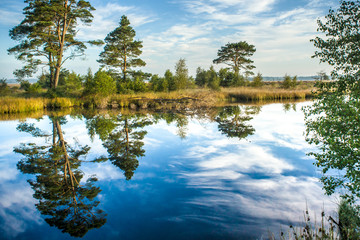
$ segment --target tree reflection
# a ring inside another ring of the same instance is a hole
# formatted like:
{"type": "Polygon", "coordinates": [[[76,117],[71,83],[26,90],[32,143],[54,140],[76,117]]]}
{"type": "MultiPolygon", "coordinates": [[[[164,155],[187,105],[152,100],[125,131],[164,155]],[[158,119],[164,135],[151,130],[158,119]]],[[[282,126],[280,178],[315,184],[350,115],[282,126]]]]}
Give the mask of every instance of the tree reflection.
{"type": "Polygon", "coordinates": [[[154,121],[165,120],[167,124],[174,123],[176,123],[175,124],[177,128],[177,134],[181,139],[185,139],[187,135],[188,128],[187,127],[189,123],[188,116],[188,114],[181,112],[162,112],[164,113],[159,113],[153,114],[154,121]]]}
{"type": "Polygon", "coordinates": [[[291,103],[285,103],[284,102],[283,107],[284,112],[288,112],[292,109],[295,113],[297,111],[296,106],[296,104],[295,103],[289,104],[291,103]]]}
{"type": "Polygon", "coordinates": [[[145,153],[143,140],[147,132],[142,128],[153,123],[146,115],[136,114],[128,114],[126,115],[120,114],[116,116],[112,115],[98,115],[88,119],[86,124],[90,135],[93,139],[95,132],[103,142],[103,146],[107,149],[108,155],[107,159],[111,161],[116,166],[123,170],[126,180],[130,180],[133,176],[135,171],[139,165],[138,158],[144,156],[145,153]]]}
{"type": "Polygon", "coordinates": [[[215,120],[218,124],[219,131],[228,137],[232,138],[236,137],[242,139],[254,134],[255,130],[251,125],[246,122],[250,121],[253,117],[249,116],[252,115],[257,114],[261,111],[261,107],[257,106],[229,106],[223,108],[219,113],[215,120]]]}
{"type": "Polygon", "coordinates": [[[142,140],[148,132],[140,129],[152,123],[148,118],[144,118],[138,115],[127,116],[121,115],[116,118],[117,128],[111,133],[109,135],[107,139],[102,145],[107,149],[109,156],[109,160],[116,166],[123,170],[126,180],[130,180],[134,174],[134,171],[138,168],[139,164],[138,158],[144,156],[145,151],[143,148],[144,144],[142,140]]]}
{"type": "Polygon", "coordinates": [[[87,154],[90,149],[88,146],[71,146],[65,141],[61,126],[67,121],[62,117],[50,117],[53,129],[52,134],[47,134],[33,124],[23,123],[19,124],[17,129],[22,132],[27,132],[36,137],[43,137],[47,139],[46,144],[42,145],[36,145],[35,143],[23,144],[13,150],[21,154],[25,157],[19,161],[17,165],[19,170],[24,173],[36,175],[36,178],[28,181],[35,192],[33,196],[40,201],[36,205],[37,209],[45,216],[45,220],[49,225],[59,228],[62,232],[66,232],[75,237],[82,237],[91,229],[101,227],[106,222],[105,213],[101,210],[97,208],[99,201],[95,200],[100,191],[99,187],[93,185],[98,180],[94,177],[89,177],[85,183],[81,183],[84,174],[79,170],[83,157],[87,154]]]}

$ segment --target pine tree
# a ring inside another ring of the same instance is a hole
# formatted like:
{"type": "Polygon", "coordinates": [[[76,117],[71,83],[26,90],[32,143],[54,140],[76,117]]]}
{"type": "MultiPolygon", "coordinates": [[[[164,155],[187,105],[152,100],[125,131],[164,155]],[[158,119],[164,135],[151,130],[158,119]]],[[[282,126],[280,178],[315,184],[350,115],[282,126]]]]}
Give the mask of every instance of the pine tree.
{"type": "Polygon", "coordinates": [[[19,25],[10,30],[10,36],[13,40],[21,42],[13,48],[8,49],[8,53],[16,55],[17,59],[25,62],[26,64],[23,68],[15,71],[14,74],[20,79],[27,76],[31,76],[36,72],[39,65],[46,65],[49,67],[51,87],[55,89],[58,85],[60,72],[65,61],[83,55],[86,48],[85,43],[95,44],[97,45],[103,43],[100,41],[82,41],[75,39],[77,32],[78,20],[89,25],[92,21],[93,17],[91,11],[95,10],[88,1],[80,0],[59,0],[55,1],[43,0],[24,0],[29,5],[24,8],[25,19],[19,25]],[[70,53],[65,55],[68,51],[70,53]]]}
{"type": "Polygon", "coordinates": [[[245,71],[249,71],[256,67],[252,65],[253,61],[248,57],[250,57],[254,54],[256,50],[254,45],[249,44],[245,41],[240,41],[242,42],[234,43],[229,43],[219,49],[217,54],[218,58],[213,60],[214,65],[215,64],[224,63],[232,67],[236,75],[240,74],[239,73],[240,69],[244,69],[245,71]]]}
{"type": "Polygon", "coordinates": [[[134,29],[130,26],[130,22],[127,17],[123,15],[120,22],[120,26],[108,34],[105,40],[105,44],[104,51],[100,53],[100,58],[98,62],[107,67],[115,71],[119,68],[121,69],[123,76],[123,81],[126,82],[127,80],[127,74],[131,68],[136,67],[145,66],[145,62],[139,58],[142,52],[142,41],[138,41],[134,40],[136,34],[134,29]]]}

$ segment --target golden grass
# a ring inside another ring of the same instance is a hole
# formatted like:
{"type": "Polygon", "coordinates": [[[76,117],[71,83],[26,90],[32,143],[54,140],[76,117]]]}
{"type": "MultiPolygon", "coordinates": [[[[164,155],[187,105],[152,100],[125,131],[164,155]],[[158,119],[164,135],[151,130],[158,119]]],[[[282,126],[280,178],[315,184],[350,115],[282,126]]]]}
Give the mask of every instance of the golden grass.
{"type": "Polygon", "coordinates": [[[45,103],[43,99],[39,98],[27,98],[29,99],[23,98],[4,97],[0,99],[0,113],[13,113],[28,112],[40,110],[43,110],[45,106],[45,103]]]}
{"type": "Polygon", "coordinates": [[[256,101],[275,100],[298,99],[304,99],[308,98],[312,96],[312,89],[284,89],[278,88],[274,89],[268,88],[256,88],[242,87],[240,88],[232,88],[222,89],[225,95],[229,97],[229,100],[242,101],[256,101]]]}
{"type": "Polygon", "coordinates": [[[31,112],[46,109],[59,109],[68,108],[76,106],[86,108],[93,108],[104,109],[111,108],[115,109],[120,108],[143,109],[148,108],[160,109],[162,108],[166,109],[186,107],[205,107],[218,106],[226,102],[240,102],[290,100],[305,99],[311,96],[311,88],[284,89],[268,85],[260,88],[245,87],[229,88],[223,88],[219,91],[215,91],[208,89],[189,89],[171,92],[151,92],[131,94],[118,94],[107,97],[95,96],[88,96],[76,99],[72,98],[56,98],[52,99],[48,98],[0,97],[0,114],[11,113],[31,112]]]}
{"type": "Polygon", "coordinates": [[[13,113],[17,113],[30,112],[42,110],[47,109],[56,109],[73,107],[75,101],[71,99],[67,98],[57,98],[53,99],[41,98],[26,98],[6,97],[2,97],[0,100],[0,114],[13,113]]]}

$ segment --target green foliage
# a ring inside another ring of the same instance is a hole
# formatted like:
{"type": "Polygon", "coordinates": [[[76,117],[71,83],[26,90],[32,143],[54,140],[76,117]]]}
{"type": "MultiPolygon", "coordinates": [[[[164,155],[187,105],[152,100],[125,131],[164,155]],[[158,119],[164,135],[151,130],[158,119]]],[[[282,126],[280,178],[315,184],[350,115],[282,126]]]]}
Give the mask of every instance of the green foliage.
{"type": "Polygon", "coordinates": [[[13,72],[20,80],[27,76],[30,76],[36,72],[39,65],[45,65],[49,68],[51,88],[57,88],[58,84],[61,68],[65,61],[84,54],[86,47],[85,43],[94,44],[102,43],[98,41],[80,41],[75,38],[78,30],[76,29],[80,21],[86,24],[90,24],[93,17],[91,13],[94,9],[89,2],[82,0],[39,1],[37,0],[27,0],[28,5],[23,10],[25,17],[21,23],[10,30],[10,38],[21,43],[12,48],[8,49],[8,52],[15,55],[17,59],[23,61],[26,65],[21,69],[13,72]],[[64,53],[70,53],[65,56],[64,53]]]}
{"type": "Polygon", "coordinates": [[[257,107],[249,107],[241,108],[238,106],[230,107],[226,107],[222,109],[222,110],[215,119],[216,122],[218,122],[218,127],[221,132],[225,135],[230,138],[236,137],[240,139],[245,138],[249,136],[254,134],[255,129],[250,125],[246,123],[252,119],[250,115],[254,114],[258,114],[261,110],[257,107]]]}
{"type": "Polygon", "coordinates": [[[236,85],[234,84],[236,77],[235,73],[228,70],[230,69],[227,68],[221,68],[219,71],[220,86],[224,87],[228,87],[236,85]]]}
{"type": "Polygon", "coordinates": [[[203,69],[199,67],[198,67],[196,71],[195,84],[201,87],[206,87],[208,82],[207,80],[206,71],[203,69]]]}
{"type": "Polygon", "coordinates": [[[186,65],[185,59],[182,59],[182,58],[176,63],[175,68],[175,74],[173,80],[173,89],[171,90],[178,90],[188,88],[191,83],[190,84],[190,79],[188,75],[188,69],[186,65]]]}
{"type": "Polygon", "coordinates": [[[246,83],[246,78],[244,76],[240,75],[235,75],[233,81],[232,79],[232,84],[231,86],[239,87],[240,86],[246,86],[247,82],[246,83]]]}
{"type": "Polygon", "coordinates": [[[359,136],[360,126],[359,122],[360,110],[360,74],[359,53],[360,49],[359,36],[359,17],[360,1],[340,1],[340,7],[336,10],[330,10],[328,15],[325,18],[326,22],[318,21],[319,26],[318,30],[326,34],[326,40],[319,37],[311,40],[318,49],[313,57],[319,58],[321,62],[326,62],[334,67],[332,74],[334,81],[325,82],[321,81],[317,83],[317,99],[312,106],[304,109],[306,120],[306,134],[308,142],[317,146],[320,150],[309,154],[314,156],[316,160],[315,164],[322,169],[323,175],[321,179],[327,194],[331,194],[340,189],[342,190],[342,197],[351,203],[358,203],[360,196],[360,141],[359,136]],[[341,174],[332,174],[333,171],[339,172],[341,174]]]}
{"type": "Polygon", "coordinates": [[[142,81],[140,77],[136,77],[132,82],[131,80],[131,84],[128,88],[134,91],[135,92],[146,92],[147,90],[147,86],[146,84],[143,80],[142,81]]]}
{"type": "Polygon", "coordinates": [[[116,83],[114,79],[106,72],[100,69],[95,74],[93,78],[90,70],[85,78],[85,85],[84,94],[97,94],[103,96],[108,96],[112,94],[116,93],[116,83]]]}
{"type": "Polygon", "coordinates": [[[95,93],[103,96],[107,96],[115,93],[116,91],[116,84],[112,77],[106,72],[101,70],[100,70],[96,72],[94,78],[95,93]]]}
{"type": "Polygon", "coordinates": [[[4,95],[10,92],[10,90],[8,86],[7,81],[4,77],[3,79],[0,79],[0,95],[4,95]]]}
{"type": "Polygon", "coordinates": [[[246,71],[251,71],[251,70],[256,67],[252,65],[253,61],[248,57],[250,57],[254,54],[256,50],[254,45],[249,44],[245,41],[239,41],[241,42],[233,43],[229,43],[219,49],[217,54],[218,58],[214,59],[213,62],[214,64],[218,64],[222,63],[226,64],[231,67],[234,71],[235,75],[238,75],[240,70],[242,69],[246,71]]]}
{"type": "Polygon", "coordinates": [[[40,76],[38,81],[36,82],[43,88],[49,89],[51,86],[51,78],[50,74],[44,73],[43,72],[40,76]]]}
{"type": "Polygon", "coordinates": [[[326,21],[324,22],[318,19],[318,31],[325,33],[328,37],[324,39],[317,37],[311,40],[316,48],[318,48],[313,57],[319,58],[321,62],[326,62],[335,68],[335,72],[331,73],[335,76],[341,75],[344,73],[355,73],[359,71],[360,61],[360,52],[359,29],[359,14],[360,2],[357,0],[355,1],[340,1],[339,9],[335,10],[330,9],[329,14],[325,16],[326,21]]]}
{"type": "Polygon", "coordinates": [[[338,226],[340,231],[340,235],[341,239],[350,239],[348,240],[356,239],[360,239],[360,218],[358,209],[355,208],[347,202],[343,200],[342,200],[339,206],[338,211],[339,218],[338,222],[338,226]]]}
{"type": "Polygon", "coordinates": [[[297,76],[295,76],[292,78],[288,75],[286,74],[284,77],[284,79],[282,83],[282,87],[286,89],[293,88],[295,88],[297,84],[297,76]]]}
{"type": "Polygon", "coordinates": [[[164,84],[168,85],[169,92],[170,91],[176,90],[175,81],[173,73],[168,69],[167,69],[164,74],[164,82],[167,82],[164,84]]]}
{"type": "Polygon", "coordinates": [[[263,78],[261,73],[258,73],[253,79],[251,85],[254,87],[260,87],[264,85],[263,78]]]}
{"type": "Polygon", "coordinates": [[[30,94],[35,94],[40,92],[41,90],[41,86],[37,83],[32,83],[34,84],[29,84],[31,85],[27,88],[26,92],[30,94]]]}
{"type": "Polygon", "coordinates": [[[220,79],[218,76],[218,75],[213,66],[212,65],[208,71],[204,70],[199,67],[200,68],[197,68],[196,76],[195,80],[195,84],[202,87],[208,87],[215,90],[219,90],[220,88],[220,79]]]}
{"type": "Polygon", "coordinates": [[[330,80],[329,76],[325,73],[327,72],[321,71],[316,74],[318,74],[315,78],[316,80],[321,81],[326,80],[330,80]]]}
{"type": "Polygon", "coordinates": [[[64,94],[61,95],[65,95],[70,96],[74,94],[76,94],[80,92],[82,87],[82,80],[79,74],[76,74],[73,70],[70,74],[70,72],[66,70],[67,71],[62,71],[60,75],[59,82],[58,91],[64,94]]]}
{"type": "Polygon", "coordinates": [[[29,87],[30,89],[31,83],[27,80],[24,80],[20,81],[20,89],[23,89],[24,91],[28,91],[29,87]]]}
{"type": "Polygon", "coordinates": [[[89,67],[87,74],[83,77],[84,79],[83,78],[84,84],[84,94],[90,94],[94,92],[95,91],[95,87],[94,76],[91,69],[89,67]]]}
{"type": "Polygon", "coordinates": [[[123,76],[123,82],[127,83],[127,74],[131,68],[145,66],[145,62],[139,58],[142,52],[142,41],[138,41],[134,40],[136,34],[134,29],[130,26],[130,22],[127,17],[123,15],[120,21],[120,26],[108,34],[105,40],[105,44],[104,51],[100,53],[100,59],[97,61],[103,66],[116,71],[119,67],[121,69],[123,76]]]}
{"type": "Polygon", "coordinates": [[[85,183],[79,184],[84,174],[79,169],[81,162],[84,157],[91,149],[87,146],[73,146],[68,145],[64,138],[61,125],[66,123],[65,118],[51,117],[53,129],[52,134],[48,134],[31,124],[26,123],[22,123],[16,128],[20,131],[29,133],[35,137],[45,137],[53,140],[48,141],[43,145],[37,145],[34,143],[22,144],[18,147],[14,148],[14,152],[21,154],[25,157],[19,161],[17,165],[18,169],[23,173],[36,175],[36,177],[28,181],[34,191],[34,198],[40,201],[36,205],[36,207],[44,217],[46,222],[51,226],[55,226],[63,232],[69,233],[72,237],[82,237],[91,229],[100,227],[105,224],[106,220],[105,215],[102,210],[97,208],[100,202],[95,199],[101,190],[93,184],[98,180],[94,177],[89,177],[85,183]]]}

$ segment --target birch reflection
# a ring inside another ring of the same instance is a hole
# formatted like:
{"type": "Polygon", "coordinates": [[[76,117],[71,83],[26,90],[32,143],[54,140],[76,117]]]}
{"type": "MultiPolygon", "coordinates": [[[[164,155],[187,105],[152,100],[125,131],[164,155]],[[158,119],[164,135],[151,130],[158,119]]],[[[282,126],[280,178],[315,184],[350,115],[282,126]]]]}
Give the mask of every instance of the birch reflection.
{"type": "Polygon", "coordinates": [[[218,128],[220,132],[228,137],[232,138],[236,137],[242,139],[254,134],[256,130],[248,123],[253,117],[249,116],[252,115],[257,114],[261,111],[261,107],[255,106],[229,106],[223,108],[219,113],[215,120],[218,124],[218,128]]]}
{"type": "Polygon", "coordinates": [[[20,131],[29,133],[34,137],[42,137],[47,139],[46,144],[38,145],[34,143],[22,144],[18,147],[14,148],[14,152],[22,154],[25,157],[19,161],[17,165],[20,171],[27,174],[32,174],[37,177],[28,181],[35,192],[33,196],[40,201],[35,206],[44,216],[47,223],[75,237],[82,237],[91,229],[101,227],[106,222],[105,213],[101,210],[96,208],[100,202],[95,199],[101,190],[93,184],[98,180],[94,177],[90,177],[85,183],[80,182],[84,175],[79,169],[83,157],[87,154],[90,149],[88,146],[71,146],[65,141],[61,126],[66,123],[65,118],[50,117],[53,129],[52,134],[47,134],[33,124],[23,123],[19,124],[17,128],[20,131]]]}

